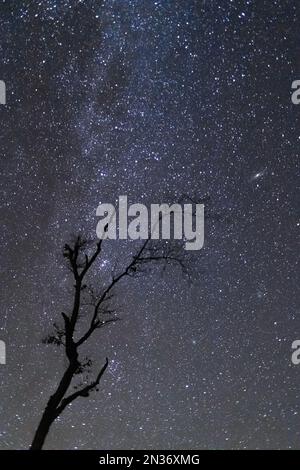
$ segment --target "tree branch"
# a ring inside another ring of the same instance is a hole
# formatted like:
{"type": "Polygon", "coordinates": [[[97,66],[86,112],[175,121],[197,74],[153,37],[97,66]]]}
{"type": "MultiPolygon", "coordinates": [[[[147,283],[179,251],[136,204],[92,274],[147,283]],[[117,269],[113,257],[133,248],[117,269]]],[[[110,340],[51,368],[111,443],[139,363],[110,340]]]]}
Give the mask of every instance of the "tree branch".
{"type": "Polygon", "coordinates": [[[102,321],[98,320],[92,324],[85,334],[75,343],[76,345],[76,347],[78,347],[88,340],[87,339],[92,335],[92,333],[97,329],[98,329],[102,328],[108,324],[120,321],[120,318],[113,318],[108,320],[102,321]]]}
{"type": "Polygon", "coordinates": [[[85,255],[85,266],[83,270],[82,270],[80,274],[80,278],[83,279],[88,270],[89,270],[101,252],[101,249],[103,240],[102,239],[98,242],[97,243],[97,247],[94,253],[90,259],[89,259],[87,255],[85,255]]]}
{"type": "Polygon", "coordinates": [[[62,400],[60,405],[59,406],[56,410],[56,415],[59,416],[66,407],[67,406],[79,397],[85,397],[89,396],[89,393],[99,384],[100,380],[108,366],[108,358],[106,358],[106,361],[104,365],[100,371],[95,381],[79,390],[68,396],[62,400]]]}

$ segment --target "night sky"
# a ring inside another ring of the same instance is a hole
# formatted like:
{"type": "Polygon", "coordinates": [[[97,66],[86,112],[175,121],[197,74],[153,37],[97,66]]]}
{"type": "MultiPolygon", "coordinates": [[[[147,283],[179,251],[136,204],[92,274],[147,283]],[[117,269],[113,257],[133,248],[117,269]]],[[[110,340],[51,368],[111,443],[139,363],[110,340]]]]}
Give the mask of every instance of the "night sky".
{"type": "MultiPolygon", "coordinates": [[[[111,362],[98,392],[86,399],[79,398],[54,424],[45,445],[46,449],[115,449],[300,448],[300,367],[291,364],[292,342],[300,337],[299,296],[299,176],[300,108],[291,103],[291,82],[300,78],[299,2],[292,0],[214,0],[154,0],[48,1],[0,2],[0,78],[7,86],[7,106],[0,105],[1,187],[1,281],[0,338],[7,343],[7,365],[0,365],[0,449],[27,449],[45,405],[66,364],[62,350],[41,342],[62,310],[71,307],[71,280],[61,255],[63,244],[79,231],[95,238],[98,202],[114,203],[119,195],[127,195],[130,203],[173,203],[183,195],[210,195],[209,210],[217,216],[206,220],[204,249],[192,254],[192,283],[175,266],[163,274],[157,269],[145,277],[125,280],[117,291],[116,301],[122,321],[97,332],[88,350],[92,354],[98,371],[107,356],[111,362]]],[[[98,283],[105,284],[116,262],[121,263],[139,247],[139,242],[107,241],[97,268],[98,283]]]]}

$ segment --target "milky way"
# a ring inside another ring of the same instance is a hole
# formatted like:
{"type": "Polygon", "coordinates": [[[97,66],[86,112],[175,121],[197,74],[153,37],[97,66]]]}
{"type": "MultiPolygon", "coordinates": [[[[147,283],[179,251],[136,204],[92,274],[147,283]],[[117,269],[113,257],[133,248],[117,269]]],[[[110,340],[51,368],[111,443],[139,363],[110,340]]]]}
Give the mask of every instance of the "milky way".
{"type": "MultiPolygon", "coordinates": [[[[89,351],[100,366],[107,355],[111,362],[98,392],[88,399],[78,399],[54,424],[45,447],[49,449],[114,449],[299,448],[300,428],[299,368],[291,363],[291,343],[300,337],[299,300],[299,108],[291,103],[291,82],[300,78],[299,49],[299,3],[294,0],[268,1],[155,0],[52,1],[0,3],[0,79],[6,81],[7,105],[1,105],[1,285],[0,337],[7,345],[7,365],[0,365],[0,449],[27,449],[41,413],[63,370],[63,352],[41,342],[62,310],[71,306],[70,279],[61,255],[64,242],[79,231],[95,238],[98,202],[115,202],[119,195],[127,195],[131,203],[172,203],[185,194],[196,196],[210,195],[208,210],[216,216],[206,220],[204,249],[193,255],[192,282],[187,281],[175,267],[163,274],[156,270],[144,278],[125,280],[118,291],[117,304],[122,321],[95,336],[89,351]]],[[[137,248],[138,242],[107,242],[96,272],[100,283],[108,278],[116,260],[120,262],[137,248]]]]}

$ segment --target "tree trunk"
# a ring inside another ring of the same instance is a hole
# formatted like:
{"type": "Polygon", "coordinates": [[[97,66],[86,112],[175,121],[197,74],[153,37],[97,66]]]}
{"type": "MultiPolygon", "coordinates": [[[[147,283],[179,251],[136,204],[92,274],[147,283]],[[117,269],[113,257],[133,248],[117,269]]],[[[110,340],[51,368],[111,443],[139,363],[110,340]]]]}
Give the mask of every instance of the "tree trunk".
{"type": "Polygon", "coordinates": [[[58,412],[58,408],[60,403],[69,387],[72,380],[74,374],[78,366],[77,358],[77,354],[70,363],[61,380],[58,386],[56,391],[50,398],[43,414],[41,420],[35,433],[34,438],[31,445],[30,450],[41,450],[51,426],[60,413],[58,412]]]}
{"type": "Polygon", "coordinates": [[[54,409],[52,412],[48,406],[45,410],[37,429],[33,440],[31,445],[30,450],[41,450],[44,444],[44,443],[49,431],[52,424],[56,418],[56,414],[54,409]]]}

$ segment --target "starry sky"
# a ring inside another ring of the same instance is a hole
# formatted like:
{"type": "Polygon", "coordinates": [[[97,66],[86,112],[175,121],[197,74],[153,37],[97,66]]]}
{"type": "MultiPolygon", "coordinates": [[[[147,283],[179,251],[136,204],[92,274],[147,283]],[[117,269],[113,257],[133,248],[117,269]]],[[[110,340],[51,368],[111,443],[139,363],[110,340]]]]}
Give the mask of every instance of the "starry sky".
{"type": "MultiPolygon", "coordinates": [[[[97,223],[96,210],[99,202],[114,202],[119,195],[127,195],[131,203],[172,203],[183,195],[210,195],[210,211],[217,216],[206,221],[204,249],[193,254],[192,283],[184,278],[176,266],[163,275],[156,269],[144,278],[124,280],[115,297],[122,321],[97,333],[88,349],[100,367],[107,355],[111,362],[99,390],[88,399],[78,399],[55,423],[45,445],[47,449],[272,449],[300,448],[300,368],[291,363],[291,343],[300,338],[299,297],[299,177],[300,109],[291,103],[291,82],[300,78],[299,46],[299,2],[292,0],[88,0],[0,1],[0,79],[7,83],[7,106],[0,106],[1,190],[1,275],[0,338],[7,344],[7,364],[0,366],[0,449],[28,449],[42,411],[66,363],[61,350],[41,342],[62,310],[71,306],[70,278],[61,256],[63,244],[77,231],[94,237],[97,223]]],[[[121,262],[138,248],[138,242],[107,241],[95,275],[100,283],[108,279],[115,262],[121,262]]]]}

